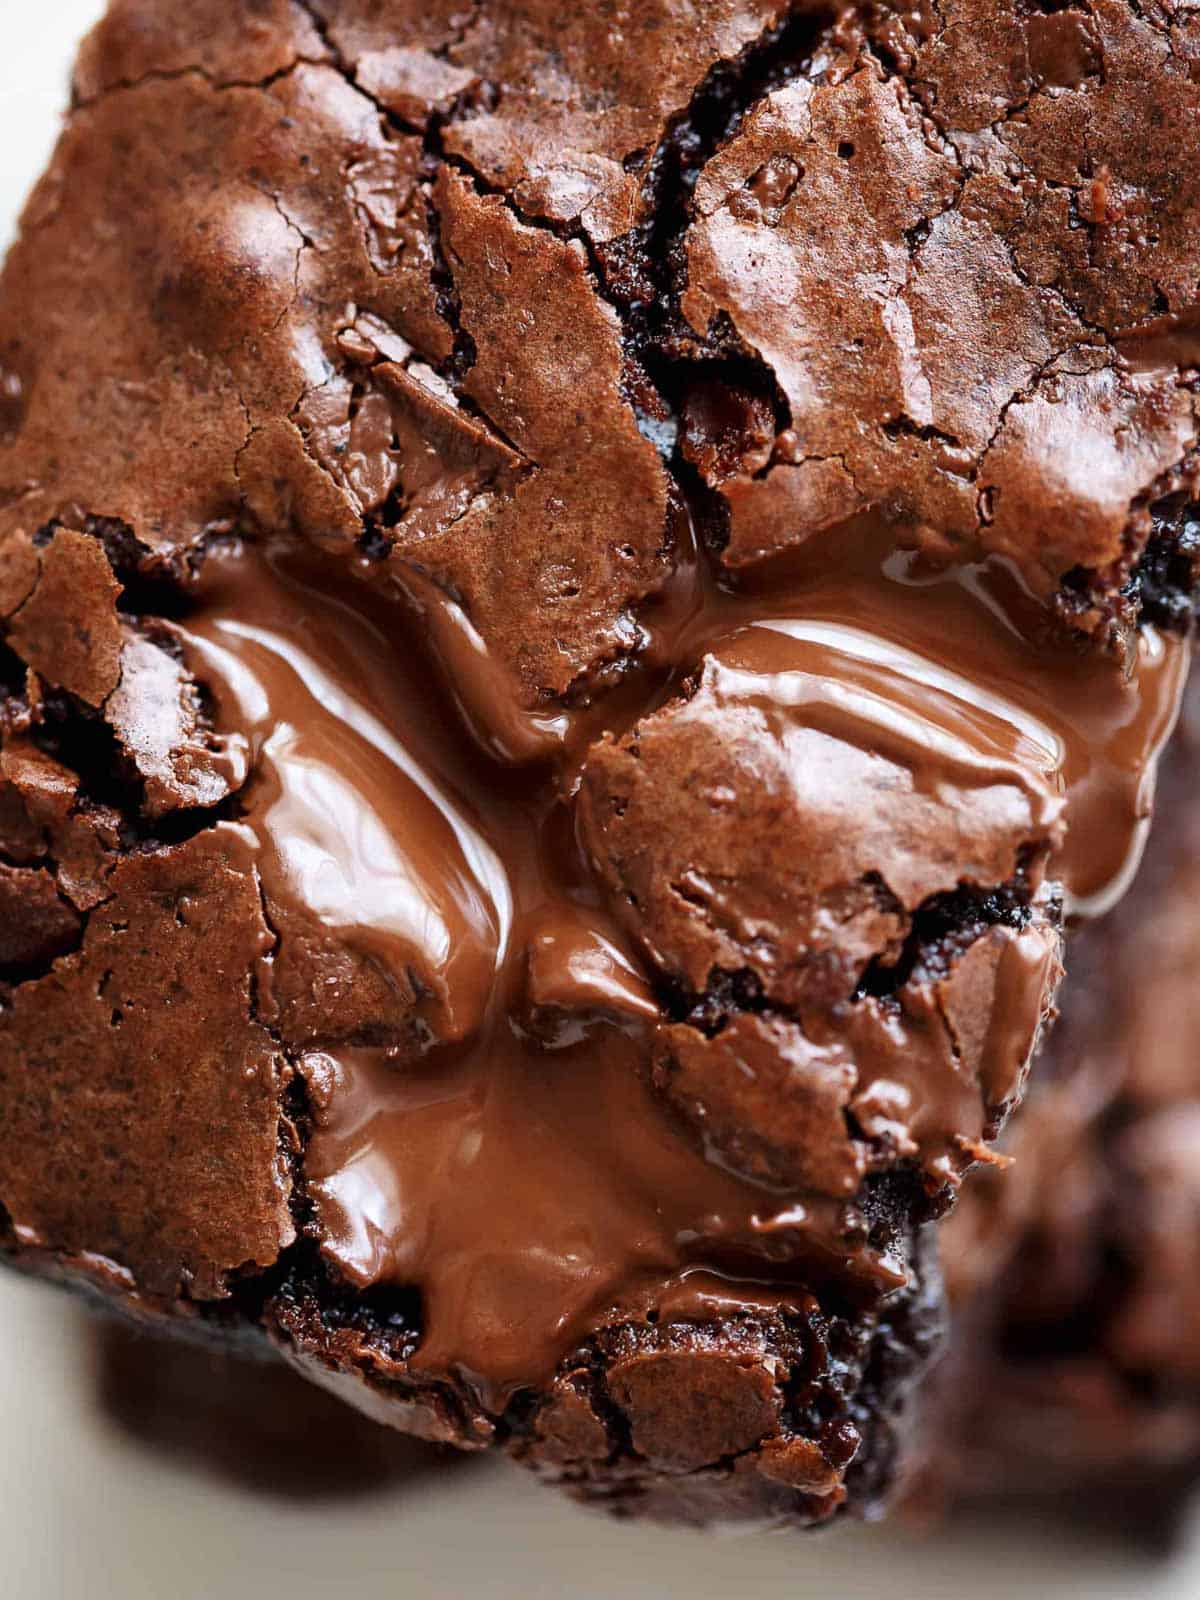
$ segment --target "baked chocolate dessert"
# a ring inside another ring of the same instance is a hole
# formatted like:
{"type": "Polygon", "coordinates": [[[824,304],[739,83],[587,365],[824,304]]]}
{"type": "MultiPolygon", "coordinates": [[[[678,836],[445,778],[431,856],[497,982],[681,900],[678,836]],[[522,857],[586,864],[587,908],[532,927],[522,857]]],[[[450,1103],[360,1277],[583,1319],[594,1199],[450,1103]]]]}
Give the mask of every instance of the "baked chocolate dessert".
{"type": "Polygon", "coordinates": [[[929,1229],[1016,1102],[1059,978],[1061,923],[1110,906],[1137,868],[1160,750],[1176,715],[1197,578],[1195,332],[1197,26],[1159,5],[790,6],[765,0],[642,0],[622,7],[386,0],[119,0],[82,49],[69,121],[0,282],[0,720],[0,1240],[13,1263],[90,1288],[171,1328],[273,1340],[306,1374],[405,1431],[470,1448],[496,1447],[613,1508],[696,1519],[749,1513],[803,1524],[877,1509],[893,1476],[906,1398],[935,1341],[941,1303],[929,1229]]]}
{"type": "Polygon", "coordinates": [[[1072,950],[1060,1021],[1041,1060],[1035,1089],[1004,1141],[1014,1165],[1006,1180],[970,1181],[942,1237],[946,1280],[955,1310],[954,1337],[937,1377],[925,1486],[946,1497],[1088,1504],[1111,1522],[1126,1511],[1141,1531],[1163,1532],[1200,1477],[1200,1053],[1196,1042],[1200,986],[1200,819],[1195,802],[1200,774],[1200,684],[1192,684],[1182,729],[1163,768],[1157,828],[1137,882],[1117,916],[1084,930],[1072,950]]]}

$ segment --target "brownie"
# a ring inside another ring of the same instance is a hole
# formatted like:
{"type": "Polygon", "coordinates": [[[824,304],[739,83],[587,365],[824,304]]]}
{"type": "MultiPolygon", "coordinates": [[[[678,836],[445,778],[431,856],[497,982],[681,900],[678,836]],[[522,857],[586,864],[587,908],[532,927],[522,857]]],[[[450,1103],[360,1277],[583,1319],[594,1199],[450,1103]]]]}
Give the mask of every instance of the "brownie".
{"type": "Polygon", "coordinates": [[[311,1379],[402,1431],[468,1449],[496,1448],[611,1510],[704,1521],[745,1515],[802,1525],[878,1511],[893,1484],[943,1313],[934,1228],[1018,1101],[1062,976],[1062,929],[1114,905],[1138,867],[1158,757],[1178,712],[1197,590],[1194,260],[1195,25],[1161,6],[784,6],[776,0],[646,0],[621,8],[384,0],[117,0],[81,50],[70,114],[0,284],[0,1253],[170,1330],[269,1343],[311,1379]]]}
{"type": "Polygon", "coordinates": [[[1162,768],[1161,820],[1137,883],[1116,916],[1080,933],[1062,995],[1062,1017],[1041,1062],[1037,1085],[1003,1141],[1015,1168],[1006,1182],[969,1182],[942,1239],[946,1278],[954,1309],[953,1339],[935,1378],[922,1492],[950,1499],[1041,1501],[1091,1513],[1157,1537],[1186,1501],[1200,1475],[1200,1301],[1196,1287],[1200,1245],[1200,1061],[1196,1048],[1197,964],[1200,959],[1200,823],[1194,802],[1200,761],[1200,684],[1192,684],[1182,730],[1162,768]]]}

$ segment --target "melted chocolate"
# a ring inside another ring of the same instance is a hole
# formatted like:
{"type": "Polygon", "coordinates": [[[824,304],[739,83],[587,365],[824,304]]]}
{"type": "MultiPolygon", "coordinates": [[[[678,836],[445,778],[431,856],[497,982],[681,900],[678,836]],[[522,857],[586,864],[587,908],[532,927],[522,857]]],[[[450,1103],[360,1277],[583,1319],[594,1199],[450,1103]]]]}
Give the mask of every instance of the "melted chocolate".
{"type": "MultiPolygon", "coordinates": [[[[1008,562],[996,558],[945,572],[892,547],[892,536],[868,516],[846,525],[838,560],[826,548],[808,562],[794,558],[761,571],[750,585],[732,593],[716,588],[703,561],[684,566],[685,618],[671,617],[657,647],[676,661],[696,661],[738,627],[771,627],[779,635],[798,638],[822,624],[843,630],[825,638],[842,656],[860,660],[859,673],[908,678],[910,710],[923,698],[933,723],[955,703],[969,720],[992,719],[993,729],[1007,723],[1014,752],[1024,748],[1030,769],[1047,775],[1070,800],[1070,824],[1050,874],[1063,883],[1071,915],[1098,916],[1116,903],[1138,869],[1153,803],[1157,758],[1175,725],[1191,655],[1187,641],[1149,625],[1140,630],[1125,662],[1085,649],[1074,651],[1047,627],[1045,611],[1008,562]]],[[[920,742],[919,723],[904,718],[901,737],[920,742]]],[[[757,646],[759,671],[779,670],[757,646]]]]}
{"type": "MultiPolygon", "coordinates": [[[[505,677],[450,603],[415,579],[409,597],[425,616],[474,740],[465,737],[424,660],[396,635],[396,612],[355,585],[351,601],[309,555],[229,545],[210,553],[184,647],[218,701],[219,721],[248,733],[256,759],[243,807],[268,905],[304,914],[411,995],[415,1029],[389,1038],[317,1037],[301,1061],[315,1116],[306,1169],[324,1254],[352,1283],[419,1285],[425,1334],[413,1368],[460,1373],[496,1411],[517,1388],[546,1381],[565,1352],[612,1312],[704,1318],[715,1281],[736,1281],[738,1299],[786,1296],[836,1270],[869,1302],[906,1281],[903,1260],[874,1245],[855,1205],[820,1193],[764,1187],[706,1157],[649,1088],[647,1066],[666,1017],[656,966],[610,915],[574,832],[574,798],[591,741],[650,703],[667,704],[703,662],[690,716],[765,718],[817,812],[838,809],[869,767],[916,803],[937,802],[965,818],[1012,813],[1056,846],[1049,873],[1065,880],[1075,909],[1090,910],[1117,894],[1139,852],[1155,753],[1173,722],[1186,648],[1147,629],[1130,672],[1092,654],[1064,665],[1061,645],[1038,645],[1035,607],[997,564],[950,576],[923,575],[900,556],[881,564],[873,539],[847,542],[846,571],[792,574],[769,593],[724,593],[688,564],[661,609],[642,681],[600,703],[536,721],[517,710],[505,677]]],[[[978,1093],[924,1068],[900,1024],[854,1006],[829,1037],[857,1063],[863,1108],[885,1123],[897,1107],[933,1171],[952,1128],[983,1135],[978,1093]]],[[[1019,937],[1003,960],[983,1070],[990,1098],[1003,1102],[1022,1073],[1044,1005],[1047,945],[1019,937]]]]}

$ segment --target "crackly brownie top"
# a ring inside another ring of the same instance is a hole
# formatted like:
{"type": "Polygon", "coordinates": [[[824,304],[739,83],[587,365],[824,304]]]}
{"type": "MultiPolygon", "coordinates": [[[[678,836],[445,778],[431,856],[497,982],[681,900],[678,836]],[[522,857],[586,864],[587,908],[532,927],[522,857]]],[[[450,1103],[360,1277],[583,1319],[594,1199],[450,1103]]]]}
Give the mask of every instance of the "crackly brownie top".
{"type": "Polygon", "coordinates": [[[155,1300],[258,1304],[290,1273],[332,1286],[325,1331],[382,1290],[397,1292],[389,1372],[469,1396],[477,1432],[601,1325],[719,1322],[729,1283],[770,1322],[821,1295],[872,1308],[905,1291],[911,1225],[942,1203],[1014,1104],[1058,978],[1060,922],[1111,904],[1137,862],[1159,750],[1178,705],[1195,577],[1195,169],[1198,26],[1165,5],[832,7],[642,0],[626,7],[118,0],[83,48],[63,141],[29,204],[0,289],[0,1032],[0,1225],[10,1247],[155,1300]]]}

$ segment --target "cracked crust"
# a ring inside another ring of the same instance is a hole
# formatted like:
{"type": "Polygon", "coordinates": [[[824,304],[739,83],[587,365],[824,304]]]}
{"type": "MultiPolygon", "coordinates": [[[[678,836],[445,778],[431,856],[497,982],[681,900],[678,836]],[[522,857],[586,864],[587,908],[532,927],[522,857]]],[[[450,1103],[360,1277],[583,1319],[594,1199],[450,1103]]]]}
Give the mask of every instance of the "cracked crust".
{"type": "Polygon", "coordinates": [[[1169,126],[1195,115],[1197,88],[1188,74],[1166,65],[1149,27],[1116,4],[1044,15],[957,4],[913,38],[880,7],[882,55],[873,29],[816,82],[801,76],[758,102],[696,178],[686,234],[682,313],[701,338],[722,322],[770,369],[786,403],[785,427],[771,460],[748,481],[738,473],[717,485],[729,509],[728,561],[736,567],[826,531],[830,490],[838,506],[883,508],[901,540],[941,554],[982,547],[1015,561],[1037,593],[1054,594],[1068,574],[1094,597],[1096,612],[1070,608],[1080,626],[1109,617],[1149,534],[1146,509],[1166,475],[1191,464],[1197,414],[1187,357],[1171,347],[1174,311],[1187,308],[1190,288],[1150,288],[1149,215],[1171,251],[1195,252],[1193,180],[1129,129],[1130,84],[1149,85],[1153,121],[1169,126]],[[993,113],[998,89],[978,73],[978,54],[998,51],[1026,56],[1026,95],[1017,92],[987,124],[973,94],[985,80],[993,113]],[[1129,360],[1136,330],[1159,312],[1168,313],[1154,352],[1129,360]],[[1119,170],[1123,187],[1096,177],[1119,170]]]}
{"type": "Polygon", "coordinates": [[[965,5],[902,18],[891,8],[644,0],[615,23],[606,8],[255,0],[217,7],[120,0],[83,49],[64,139],[29,205],[0,292],[0,927],[20,925],[0,948],[0,1051],[0,1246],[23,1263],[90,1284],[148,1315],[272,1339],[312,1378],[412,1433],[474,1449],[493,1445],[612,1509],[702,1519],[747,1513],[806,1524],[880,1505],[900,1451],[905,1399],[937,1328],[937,1275],[918,1224],[942,1203],[1014,1101],[1057,974],[1057,904],[1042,882],[1058,835],[1057,790],[1019,761],[957,800],[855,769],[879,807],[851,828],[793,781],[776,727],[688,716],[722,692],[720,651],[699,650],[684,682],[656,657],[685,587],[682,500],[728,582],[812,543],[832,551],[863,512],[937,561],[999,553],[1079,631],[1103,642],[1147,608],[1183,625],[1194,603],[1191,181],[1167,141],[1130,141],[1130,106],[1177,130],[1194,106],[1189,27],[1104,1],[1035,15],[965,5]],[[304,1167],[321,1093],[308,1046],[427,1050],[427,973],[392,973],[268,890],[245,847],[261,751],[215,709],[182,625],[208,558],[233,534],[316,546],[331,592],[352,573],[395,632],[442,614],[543,742],[484,731],[488,750],[545,758],[556,721],[612,694],[614,733],[580,757],[584,836],[611,904],[649,957],[657,1032],[641,1070],[721,1166],[836,1218],[842,1253],[805,1295],[719,1287],[656,1322],[610,1314],[539,1388],[487,1404],[471,1377],[419,1366],[426,1308],[416,1288],[352,1287],[329,1267],[304,1167]],[[987,1024],[1015,988],[1019,1024],[997,1041],[987,1024]]]}
{"type": "MultiPolygon", "coordinates": [[[[673,263],[658,309],[701,353],[713,339],[755,362],[779,413],[768,463],[720,482],[731,567],[759,562],[870,505],[895,521],[896,539],[945,554],[977,545],[1006,554],[1083,629],[1129,619],[1128,580],[1152,532],[1151,506],[1190,481],[1194,418],[1186,330],[1192,180],[1165,156],[1178,140],[1129,143],[1130,84],[1149,84],[1156,123],[1181,128],[1195,109],[1186,20],[1164,32],[1118,3],[1027,18],[1006,7],[986,25],[967,4],[911,28],[884,6],[826,32],[820,8],[725,4],[637,6],[615,51],[599,18],[457,7],[245,5],[216,29],[203,6],[181,19],[145,2],[115,7],[89,41],[79,65],[78,106],[8,267],[0,348],[14,422],[0,464],[8,527],[73,526],[80,510],[125,521],[160,558],[174,559],[241,514],[357,544],[364,530],[450,591],[532,703],[589,681],[642,648],[638,614],[666,577],[665,481],[612,384],[624,361],[657,363],[665,342],[640,313],[665,260],[673,263]],[[618,410],[588,414],[598,446],[525,441],[538,470],[497,481],[495,457],[514,384],[566,418],[546,354],[567,342],[618,410]],[[472,254],[488,233],[514,266],[576,279],[575,306],[535,311],[532,342],[506,353],[493,321],[459,325],[472,254]],[[478,417],[463,416],[464,479],[451,503],[433,507],[408,481],[421,459],[406,425],[391,428],[384,356],[478,417]],[[79,235],[95,239],[108,335],[99,349],[71,262],[79,235]],[[546,623],[515,637],[489,579],[501,553],[505,581],[545,598],[546,623]],[[620,454],[627,501],[595,510],[618,520],[602,564],[589,508],[620,454]],[[980,49],[1008,65],[985,110],[972,97],[980,49]],[[987,385],[963,383],[963,327],[987,385]],[[138,229],[102,227],[137,192],[138,229]],[[797,293],[810,311],[802,323],[769,309],[797,293]],[[468,255],[444,255],[457,213],[468,255]],[[1062,443],[1087,468],[1061,479],[1062,443]],[[564,533],[558,505],[589,510],[564,533]],[[859,284],[831,300],[824,284],[859,284]]],[[[690,382],[672,355],[668,388],[690,382]]]]}

